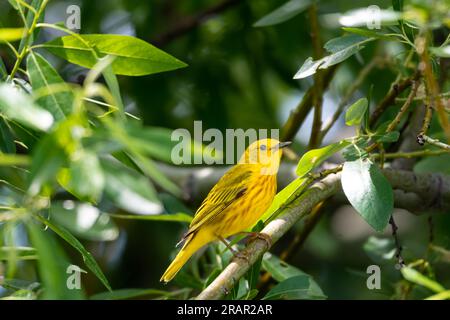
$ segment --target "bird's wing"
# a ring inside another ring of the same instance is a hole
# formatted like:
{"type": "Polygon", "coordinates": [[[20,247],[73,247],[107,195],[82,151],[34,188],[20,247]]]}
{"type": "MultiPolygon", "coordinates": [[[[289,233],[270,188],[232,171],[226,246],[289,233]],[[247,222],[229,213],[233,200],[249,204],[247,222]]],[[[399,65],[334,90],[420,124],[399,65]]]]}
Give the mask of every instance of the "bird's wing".
{"type": "Polygon", "coordinates": [[[248,186],[248,182],[252,174],[251,170],[241,166],[235,166],[226,173],[211,190],[197,211],[192,221],[188,232],[186,236],[197,230],[200,227],[214,219],[237,199],[241,197],[246,193],[248,186]]]}

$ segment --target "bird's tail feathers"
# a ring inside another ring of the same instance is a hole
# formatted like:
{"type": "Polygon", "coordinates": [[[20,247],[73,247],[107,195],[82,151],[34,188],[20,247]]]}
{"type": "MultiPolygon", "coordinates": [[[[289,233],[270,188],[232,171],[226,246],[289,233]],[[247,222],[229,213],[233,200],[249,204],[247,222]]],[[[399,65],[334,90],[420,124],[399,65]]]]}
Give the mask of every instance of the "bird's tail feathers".
{"type": "Polygon", "coordinates": [[[185,241],[183,246],[175,258],[161,277],[160,281],[166,283],[172,280],[183,266],[196,251],[206,244],[205,240],[201,237],[199,237],[197,233],[192,233],[183,238],[181,242],[185,241]]]}

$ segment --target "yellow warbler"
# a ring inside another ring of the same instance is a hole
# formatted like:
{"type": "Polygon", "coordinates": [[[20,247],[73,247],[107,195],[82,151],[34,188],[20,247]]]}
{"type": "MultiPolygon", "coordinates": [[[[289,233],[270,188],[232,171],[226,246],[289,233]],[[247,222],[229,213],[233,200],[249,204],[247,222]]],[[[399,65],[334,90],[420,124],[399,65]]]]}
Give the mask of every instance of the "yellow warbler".
{"type": "Polygon", "coordinates": [[[244,231],[253,226],[271,204],[276,193],[276,175],[278,171],[283,148],[291,142],[280,143],[277,139],[261,139],[251,144],[240,158],[239,162],[228,171],[224,175],[211,190],[198,209],[187,232],[183,237],[184,245],[162,276],[161,281],[167,282],[171,280],[194,253],[208,243],[217,240],[223,241],[228,246],[225,238],[244,231]]]}

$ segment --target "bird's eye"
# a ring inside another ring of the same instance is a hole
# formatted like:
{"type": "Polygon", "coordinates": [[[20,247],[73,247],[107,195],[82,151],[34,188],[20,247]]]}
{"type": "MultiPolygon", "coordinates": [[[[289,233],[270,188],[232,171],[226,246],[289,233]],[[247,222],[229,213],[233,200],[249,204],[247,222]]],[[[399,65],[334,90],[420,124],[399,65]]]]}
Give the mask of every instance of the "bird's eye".
{"type": "Polygon", "coordinates": [[[262,151],[266,150],[267,146],[266,148],[266,145],[262,145],[260,146],[260,150],[262,150],[262,151]]]}

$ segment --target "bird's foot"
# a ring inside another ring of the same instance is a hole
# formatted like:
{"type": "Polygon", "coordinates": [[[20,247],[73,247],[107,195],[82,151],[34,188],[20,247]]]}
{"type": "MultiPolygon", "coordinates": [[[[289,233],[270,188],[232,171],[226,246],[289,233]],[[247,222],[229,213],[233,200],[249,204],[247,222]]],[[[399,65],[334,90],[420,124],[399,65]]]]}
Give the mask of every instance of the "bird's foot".
{"type": "Polygon", "coordinates": [[[258,232],[243,232],[239,234],[244,234],[247,236],[248,236],[247,244],[259,239],[265,241],[267,249],[268,250],[272,245],[272,241],[271,236],[267,235],[269,234],[258,232]]]}
{"type": "Polygon", "coordinates": [[[232,253],[235,259],[245,260],[248,264],[250,262],[249,259],[248,255],[247,255],[246,251],[239,251],[233,250],[232,253]]]}

